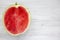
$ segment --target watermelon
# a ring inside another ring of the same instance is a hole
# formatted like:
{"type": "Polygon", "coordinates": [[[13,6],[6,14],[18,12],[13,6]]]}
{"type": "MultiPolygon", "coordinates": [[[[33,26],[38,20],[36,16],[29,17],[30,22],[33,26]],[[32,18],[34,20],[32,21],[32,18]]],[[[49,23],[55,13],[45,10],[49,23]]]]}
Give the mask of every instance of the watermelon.
{"type": "Polygon", "coordinates": [[[4,25],[6,26],[4,26],[8,33],[15,36],[15,35],[19,35],[23,33],[28,29],[30,22],[30,14],[27,9],[26,7],[25,9],[25,7],[21,5],[16,4],[14,5],[13,5],[10,7],[5,11],[3,21],[4,19],[4,25]]]}

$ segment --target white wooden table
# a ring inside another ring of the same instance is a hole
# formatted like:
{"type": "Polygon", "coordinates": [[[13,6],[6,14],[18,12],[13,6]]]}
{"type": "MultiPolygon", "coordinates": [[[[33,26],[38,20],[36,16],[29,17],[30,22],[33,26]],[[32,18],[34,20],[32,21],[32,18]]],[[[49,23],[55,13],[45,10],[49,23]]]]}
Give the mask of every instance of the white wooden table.
{"type": "Polygon", "coordinates": [[[60,0],[0,0],[0,40],[60,40],[60,0]],[[32,19],[31,24],[29,29],[25,34],[21,35],[20,35],[16,37],[14,37],[10,35],[5,31],[2,21],[2,17],[6,8],[10,5],[15,3],[16,2],[17,2],[24,5],[28,8],[29,8],[31,15],[32,18],[31,21],[32,19]]]}

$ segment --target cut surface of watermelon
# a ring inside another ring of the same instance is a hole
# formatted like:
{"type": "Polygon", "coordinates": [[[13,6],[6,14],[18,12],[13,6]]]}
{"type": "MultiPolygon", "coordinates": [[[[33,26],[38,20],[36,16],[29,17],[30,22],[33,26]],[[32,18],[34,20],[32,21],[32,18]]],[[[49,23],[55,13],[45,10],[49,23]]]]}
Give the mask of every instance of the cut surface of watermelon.
{"type": "Polygon", "coordinates": [[[19,34],[24,32],[28,26],[29,22],[29,14],[25,8],[21,6],[17,6],[19,7],[11,7],[6,10],[4,17],[4,21],[5,27],[9,33],[14,34],[19,34]]]}

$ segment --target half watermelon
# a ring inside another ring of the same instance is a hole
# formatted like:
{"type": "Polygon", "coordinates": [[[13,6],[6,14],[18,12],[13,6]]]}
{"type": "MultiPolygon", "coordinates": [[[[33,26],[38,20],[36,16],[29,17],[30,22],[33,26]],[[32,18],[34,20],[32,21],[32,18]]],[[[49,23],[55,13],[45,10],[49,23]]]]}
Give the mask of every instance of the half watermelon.
{"type": "Polygon", "coordinates": [[[16,4],[8,8],[5,12],[3,20],[4,20],[4,25],[6,26],[4,26],[8,33],[15,36],[23,33],[27,30],[30,24],[30,14],[27,9],[26,7],[25,9],[25,7],[21,5],[16,4]]]}

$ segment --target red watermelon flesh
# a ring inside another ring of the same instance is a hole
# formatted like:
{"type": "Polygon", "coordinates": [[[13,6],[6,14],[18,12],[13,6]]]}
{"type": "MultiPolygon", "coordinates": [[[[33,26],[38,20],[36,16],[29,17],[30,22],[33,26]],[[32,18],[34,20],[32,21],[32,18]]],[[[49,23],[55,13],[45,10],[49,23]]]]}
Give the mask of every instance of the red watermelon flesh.
{"type": "Polygon", "coordinates": [[[18,7],[12,7],[8,8],[8,9],[5,13],[4,17],[4,21],[5,27],[7,30],[8,31],[12,34],[16,34],[23,33],[26,29],[28,26],[29,21],[29,17],[28,13],[24,7],[20,6],[18,7]]]}

